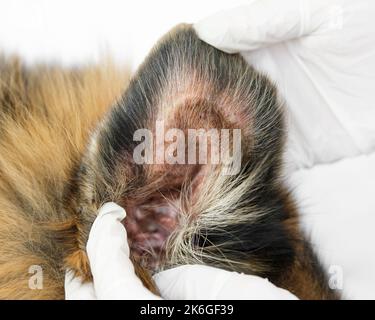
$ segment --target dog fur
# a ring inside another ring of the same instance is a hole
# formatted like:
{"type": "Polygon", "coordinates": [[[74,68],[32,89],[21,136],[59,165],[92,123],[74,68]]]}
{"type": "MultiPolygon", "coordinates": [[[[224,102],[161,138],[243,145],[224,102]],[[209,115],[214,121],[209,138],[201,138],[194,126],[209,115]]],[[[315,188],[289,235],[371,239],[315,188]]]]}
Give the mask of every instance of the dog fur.
{"type": "MultiPolygon", "coordinates": [[[[63,281],[65,269],[70,268],[87,280],[91,277],[85,248],[90,228],[101,205],[107,201],[114,201],[128,208],[139,205],[177,180],[179,193],[178,224],[166,243],[165,253],[159,256],[158,270],[189,263],[211,265],[230,270],[267,277],[277,285],[287,289],[303,299],[337,299],[336,293],[329,289],[325,273],[299,226],[297,209],[281,175],[284,136],[283,107],[274,85],[263,75],[257,72],[238,55],[228,55],[200,41],[191,26],[181,25],[166,35],[152,51],[128,85],[128,72],[107,63],[102,66],[70,70],[46,66],[25,67],[17,60],[1,59],[0,67],[0,298],[35,299],[64,299],[63,281]],[[192,191],[189,187],[194,178],[189,168],[178,169],[167,166],[142,166],[132,163],[131,156],[134,149],[133,132],[140,127],[154,130],[155,119],[166,119],[168,127],[187,128],[217,127],[241,128],[243,144],[242,169],[239,175],[227,176],[218,174],[218,168],[207,166],[208,172],[199,183],[201,192],[192,191]],[[42,266],[44,278],[42,290],[31,290],[28,286],[30,265],[42,266]]],[[[148,288],[157,291],[151,279],[152,270],[133,257],[138,274],[148,288]]]]}

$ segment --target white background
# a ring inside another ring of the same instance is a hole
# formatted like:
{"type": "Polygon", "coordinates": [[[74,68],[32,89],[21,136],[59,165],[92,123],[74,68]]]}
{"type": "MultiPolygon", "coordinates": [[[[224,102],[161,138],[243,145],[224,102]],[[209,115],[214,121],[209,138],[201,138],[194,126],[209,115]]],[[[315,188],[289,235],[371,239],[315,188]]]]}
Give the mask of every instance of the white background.
{"type": "Polygon", "coordinates": [[[237,5],[246,1],[234,0],[230,1],[218,0],[197,0],[183,1],[161,0],[156,1],[138,0],[134,1],[126,0],[25,0],[0,0],[0,45],[3,51],[10,53],[18,53],[29,62],[50,60],[67,64],[84,63],[97,60],[105,54],[110,53],[118,60],[130,65],[134,69],[142,60],[161,35],[180,22],[193,22],[223,8],[237,5]]]}

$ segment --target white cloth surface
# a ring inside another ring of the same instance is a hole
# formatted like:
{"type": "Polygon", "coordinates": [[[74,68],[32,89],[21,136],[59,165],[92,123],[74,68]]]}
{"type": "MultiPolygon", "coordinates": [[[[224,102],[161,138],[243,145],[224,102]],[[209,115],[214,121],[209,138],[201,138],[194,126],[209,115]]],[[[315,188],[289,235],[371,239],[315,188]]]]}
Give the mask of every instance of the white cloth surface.
{"type": "Polygon", "coordinates": [[[338,267],[342,273],[343,289],[343,297],[349,299],[375,299],[375,292],[374,288],[375,282],[375,234],[373,230],[375,223],[375,153],[351,158],[347,158],[331,164],[317,165],[310,169],[298,170],[291,177],[290,182],[299,206],[303,225],[307,235],[311,238],[314,248],[325,265],[328,272],[338,267]]]}

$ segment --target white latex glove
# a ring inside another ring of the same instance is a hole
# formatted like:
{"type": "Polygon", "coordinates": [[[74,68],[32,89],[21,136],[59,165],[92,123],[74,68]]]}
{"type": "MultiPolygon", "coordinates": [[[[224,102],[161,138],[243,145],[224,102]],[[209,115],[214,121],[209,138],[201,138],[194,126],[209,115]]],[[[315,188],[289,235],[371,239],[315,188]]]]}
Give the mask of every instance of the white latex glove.
{"type": "Polygon", "coordinates": [[[112,202],[105,204],[99,211],[98,215],[92,226],[87,244],[87,251],[94,283],[82,284],[81,279],[77,278],[73,278],[72,272],[68,270],[66,274],[65,283],[65,287],[66,299],[70,300],[75,299],[121,299],[125,300],[146,299],[161,299],[144,287],[140,279],[136,276],[133,265],[129,258],[129,247],[127,241],[127,236],[125,228],[121,222],[126,217],[126,213],[123,208],[112,202]]]}
{"type": "Polygon", "coordinates": [[[327,0],[257,0],[210,16],[196,23],[194,27],[201,39],[221,50],[230,53],[240,52],[257,49],[277,43],[301,37],[312,33],[327,25],[327,11],[331,9],[326,4],[333,1],[327,0]]]}
{"type": "Polygon", "coordinates": [[[286,101],[288,132],[287,160],[293,169],[312,167],[315,164],[334,162],[344,157],[350,157],[368,153],[375,150],[375,112],[374,103],[375,63],[375,43],[373,35],[375,31],[375,0],[255,0],[248,4],[215,14],[195,24],[195,28],[199,37],[206,42],[228,53],[240,52],[248,62],[261,72],[265,73],[276,83],[281,95],[286,101]]]}
{"type": "MultiPolygon", "coordinates": [[[[66,299],[70,300],[79,299],[161,299],[145,288],[134,272],[134,268],[129,258],[129,250],[125,228],[121,222],[126,216],[125,210],[114,203],[107,203],[101,209],[91,229],[87,245],[87,250],[94,283],[87,283],[83,284],[79,278],[74,278],[71,271],[67,271],[65,282],[66,299]]],[[[258,277],[240,274],[206,266],[187,265],[158,273],[154,278],[163,298],[170,299],[295,299],[295,297],[287,291],[276,287],[267,280],[258,277]]]]}
{"type": "Polygon", "coordinates": [[[158,273],[153,278],[163,298],[167,299],[190,300],[295,300],[298,298],[286,290],[277,287],[266,279],[256,276],[242,274],[202,265],[186,265],[158,273]]]}

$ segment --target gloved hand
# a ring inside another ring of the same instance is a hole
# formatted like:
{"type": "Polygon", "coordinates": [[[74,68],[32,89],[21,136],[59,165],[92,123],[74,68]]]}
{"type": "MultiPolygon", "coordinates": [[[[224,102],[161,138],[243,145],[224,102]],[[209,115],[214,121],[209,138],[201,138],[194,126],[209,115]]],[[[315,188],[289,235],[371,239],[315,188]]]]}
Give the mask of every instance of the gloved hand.
{"type": "MultiPolygon", "coordinates": [[[[91,229],[87,245],[87,252],[93,277],[93,283],[82,284],[81,279],[73,277],[72,272],[68,270],[66,274],[65,285],[66,299],[70,300],[81,299],[143,299],[147,300],[161,299],[145,288],[139,278],[135,275],[133,266],[129,258],[129,247],[127,241],[126,231],[121,221],[126,215],[125,210],[114,203],[107,203],[101,209],[91,229]]],[[[266,280],[259,277],[241,274],[206,266],[187,265],[164,271],[155,275],[154,279],[163,298],[168,299],[297,299],[294,295],[283,289],[278,288],[266,280]]]]}
{"type": "Polygon", "coordinates": [[[373,105],[373,86],[375,74],[375,42],[370,31],[375,29],[375,2],[371,0],[254,0],[247,4],[215,14],[195,24],[195,30],[202,40],[219,49],[229,53],[241,53],[248,62],[258,70],[266,74],[276,83],[282,99],[286,101],[285,107],[288,128],[287,159],[292,169],[309,168],[315,164],[328,163],[341,159],[371,152],[375,147],[375,131],[373,123],[375,112],[373,105]]]}
{"type": "Polygon", "coordinates": [[[93,283],[82,284],[81,278],[74,278],[72,273],[69,269],[66,274],[65,283],[66,300],[82,299],[160,299],[144,287],[141,281],[135,274],[133,265],[129,258],[129,247],[127,241],[127,234],[125,229],[121,222],[126,216],[126,212],[123,208],[112,202],[102,206],[97,217],[92,226],[86,248],[93,277],[93,283]]]}
{"type": "Polygon", "coordinates": [[[157,274],[153,277],[163,298],[167,299],[188,300],[295,300],[298,298],[286,290],[276,287],[266,279],[256,276],[241,274],[203,265],[186,265],[163,271],[157,274]]]}
{"type": "Polygon", "coordinates": [[[242,52],[257,49],[274,44],[297,38],[317,32],[329,24],[328,17],[330,13],[332,3],[338,1],[326,0],[254,0],[246,4],[214,14],[196,23],[194,27],[200,38],[206,42],[219,49],[228,53],[242,52]]]}

